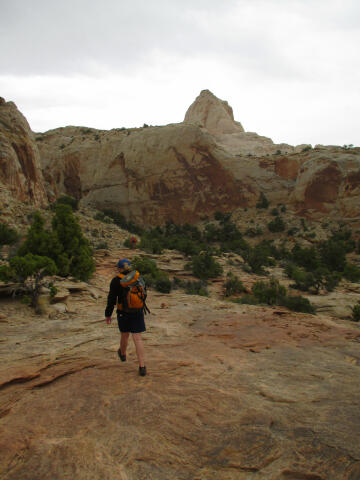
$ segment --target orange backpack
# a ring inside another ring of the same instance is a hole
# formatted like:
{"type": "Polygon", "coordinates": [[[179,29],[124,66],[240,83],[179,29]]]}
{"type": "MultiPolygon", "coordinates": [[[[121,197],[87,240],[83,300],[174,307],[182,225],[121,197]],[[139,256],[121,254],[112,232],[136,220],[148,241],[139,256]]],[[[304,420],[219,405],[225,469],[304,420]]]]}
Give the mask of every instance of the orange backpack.
{"type": "Polygon", "coordinates": [[[120,285],[124,288],[125,292],[123,298],[123,302],[118,304],[118,310],[126,312],[133,312],[144,311],[145,314],[150,312],[146,304],[147,293],[146,288],[145,282],[138,271],[135,270],[127,274],[117,274],[120,279],[120,285]]]}

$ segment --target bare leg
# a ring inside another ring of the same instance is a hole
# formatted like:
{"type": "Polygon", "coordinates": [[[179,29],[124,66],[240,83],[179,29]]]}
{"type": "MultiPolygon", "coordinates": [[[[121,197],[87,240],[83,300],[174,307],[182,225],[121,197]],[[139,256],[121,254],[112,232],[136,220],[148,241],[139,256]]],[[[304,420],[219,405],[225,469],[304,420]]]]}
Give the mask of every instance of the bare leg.
{"type": "Polygon", "coordinates": [[[127,345],[128,347],[129,334],[130,336],[129,332],[121,332],[120,343],[120,347],[121,353],[122,355],[126,355],[127,345]]]}
{"type": "Polygon", "coordinates": [[[139,362],[139,366],[141,367],[145,366],[144,351],[144,347],[141,335],[141,333],[133,333],[132,336],[135,345],[137,356],[139,362]]]}

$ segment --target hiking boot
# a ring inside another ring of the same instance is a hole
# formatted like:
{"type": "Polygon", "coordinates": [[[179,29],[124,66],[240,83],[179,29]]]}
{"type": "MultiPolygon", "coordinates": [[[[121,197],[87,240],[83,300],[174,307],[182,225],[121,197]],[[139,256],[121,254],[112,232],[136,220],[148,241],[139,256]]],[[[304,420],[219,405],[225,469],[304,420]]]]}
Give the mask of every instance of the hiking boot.
{"type": "Polygon", "coordinates": [[[146,376],[146,366],[141,367],[140,365],[139,368],[139,375],[142,376],[146,376]]]}
{"type": "Polygon", "coordinates": [[[124,355],[121,353],[121,349],[119,347],[118,351],[118,355],[121,361],[124,362],[126,361],[126,355],[124,355]]]}

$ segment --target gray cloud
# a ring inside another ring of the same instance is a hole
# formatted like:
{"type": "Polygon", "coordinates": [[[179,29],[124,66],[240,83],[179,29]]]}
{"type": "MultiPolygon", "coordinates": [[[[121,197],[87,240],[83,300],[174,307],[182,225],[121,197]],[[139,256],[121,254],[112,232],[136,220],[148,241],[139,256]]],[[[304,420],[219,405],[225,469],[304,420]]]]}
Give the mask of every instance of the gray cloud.
{"type": "Polygon", "coordinates": [[[312,143],[356,143],[360,105],[359,93],[360,61],[356,46],[360,43],[360,4],[354,0],[168,0],[133,0],[129,2],[118,0],[65,0],[58,2],[47,0],[0,0],[0,95],[15,100],[26,115],[34,129],[41,130],[67,124],[84,124],[101,127],[140,125],[145,122],[159,124],[182,120],[186,109],[202,88],[208,88],[232,105],[236,117],[248,129],[291,143],[310,142],[309,131],[318,131],[321,137],[312,143]]]}

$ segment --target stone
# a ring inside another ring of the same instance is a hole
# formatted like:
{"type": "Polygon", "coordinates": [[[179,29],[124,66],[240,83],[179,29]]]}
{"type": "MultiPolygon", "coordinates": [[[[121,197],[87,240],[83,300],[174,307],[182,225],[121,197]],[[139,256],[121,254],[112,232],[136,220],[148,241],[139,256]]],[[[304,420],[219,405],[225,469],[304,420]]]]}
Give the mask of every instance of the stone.
{"type": "Polygon", "coordinates": [[[47,315],[49,314],[51,310],[50,306],[51,298],[49,294],[43,294],[38,296],[36,307],[36,312],[40,315],[47,315]]]}
{"type": "Polygon", "coordinates": [[[51,301],[53,303],[62,303],[66,301],[70,294],[69,290],[64,288],[60,288],[52,298],[51,301]]]}
{"type": "Polygon", "coordinates": [[[52,305],[53,309],[60,313],[66,313],[67,311],[67,305],[64,303],[56,303],[52,305]]]}

